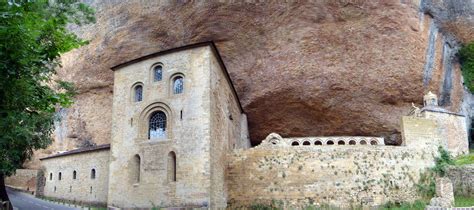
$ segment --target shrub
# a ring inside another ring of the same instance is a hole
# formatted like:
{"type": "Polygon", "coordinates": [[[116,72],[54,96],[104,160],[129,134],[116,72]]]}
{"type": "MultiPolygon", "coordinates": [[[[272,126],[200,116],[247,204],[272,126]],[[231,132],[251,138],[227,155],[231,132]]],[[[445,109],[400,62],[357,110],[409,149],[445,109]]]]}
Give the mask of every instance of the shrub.
{"type": "Polygon", "coordinates": [[[471,42],[471,43],[462,47],[459,52],[461,66],[465,85],[470,91],[470,92],[474,92],[474,42],[471,42]]]}

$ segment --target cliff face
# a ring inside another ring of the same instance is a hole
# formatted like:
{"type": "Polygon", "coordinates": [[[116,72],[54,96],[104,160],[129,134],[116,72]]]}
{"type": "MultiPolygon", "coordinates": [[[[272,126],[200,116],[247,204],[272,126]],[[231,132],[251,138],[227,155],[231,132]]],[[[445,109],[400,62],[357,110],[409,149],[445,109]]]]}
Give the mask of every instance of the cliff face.
{"type": "Polygon", "coordinates": [[[276,132],[284,136],[353,135],[371,135],[392,137],[392,143],[397,141],[400,116],[407,113],[412,103],[421,104],[422,95],[429,90],[448,95],[443,104],[453,111],[459,111],[463,95],[463,90],[459,68],[453,56],[446,56],[447,50],[456,51],[456,46],[447,46],[445,40],[448,29],[452,29],[454,39],[466,42],[473,39],[471,22],[467,22],[473,13],[472,7],[455,19],[448,19],[454,14],[434,13],[436,7],[441,11],[446,6],[444,1],[401,1],[397,0],[375,1],[319,1],[308,3],[212,3],[208,2],[180,3],[166,3],[155,1],[101,1],[91,0],[87,2],[97,9],[97,24],[73,29],[81,36],[91,41],[89,45],[64,55],[59,77],[74,82],[79,90],[75,105],[64,112],[67,119],[58,124],[62,133],[50,150],[62,150],[71,148],[88,141],[100,144],[109,142],[110,137],[113,76],[111,66],[158,51],[203,41],[214,40],[229,72],[249,120],[249,128],[252,141],[255,145],[270,132],[276,132]],[[420,10],[426,10],[431,5],[430,16],[420,10]]]}

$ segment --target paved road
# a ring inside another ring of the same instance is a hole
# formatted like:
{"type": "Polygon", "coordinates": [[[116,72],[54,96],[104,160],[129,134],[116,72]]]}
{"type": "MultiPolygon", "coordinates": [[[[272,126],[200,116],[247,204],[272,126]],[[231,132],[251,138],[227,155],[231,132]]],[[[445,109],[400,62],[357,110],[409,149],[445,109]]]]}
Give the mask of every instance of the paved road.
{"type": "Polygon", "coordinates": [[[7,188],[7,192],[9,196],[10,200],[13,204],[13,206],[19,209],[20,210],[76,210],[79,208],[74,208],[46,201],[36,198],[32,195],[17,191],[7,188]]]}

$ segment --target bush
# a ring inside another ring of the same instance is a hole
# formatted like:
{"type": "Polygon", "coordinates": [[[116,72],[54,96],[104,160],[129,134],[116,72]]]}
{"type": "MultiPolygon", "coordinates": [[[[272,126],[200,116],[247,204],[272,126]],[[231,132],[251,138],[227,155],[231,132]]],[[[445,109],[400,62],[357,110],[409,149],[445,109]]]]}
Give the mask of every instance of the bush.
{"type": "Polygon", "coordinates": [[[474,42],[471,42],[471,43],[462,47],[459,52],[460,58],[460,62],[462,66],[462,70],[465,86],[471,91],[469,92],[474,92],[474,42]]]}

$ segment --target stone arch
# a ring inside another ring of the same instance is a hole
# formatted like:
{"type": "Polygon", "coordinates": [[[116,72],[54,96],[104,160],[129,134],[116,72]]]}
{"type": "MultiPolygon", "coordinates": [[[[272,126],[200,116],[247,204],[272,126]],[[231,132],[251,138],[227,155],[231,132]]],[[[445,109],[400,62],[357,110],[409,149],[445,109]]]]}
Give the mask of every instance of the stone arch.
{"type": "Polygon", "coordinates": [[[276,133],[270,133],[262,142],[262,143],[274,145],[280,144],[283,138],[278,134],[276,133]]]}
{"type": "Polygon", "coordinates": [[[134,103],[138,102],[143,101],[144,95],[144,85],[143,83],[139,81],[140,82],[136,82],[131,86],[130,93],[130,100],[133,104],[134,103]],[[140,87],[141,87],[141,100],[137,101],[137,88],[140,87]]]}
{"type": "Polygon", "coordinates": [[[178,96],[186,93],[187,87],[188,86],[186,80],[185,74],[184,74],[180,72],[176,72],[178,73],[174,73],[169,79],[169,94],[170,96],[174,95],[178,95],[178,96]],[[176,94],[174,88],[175,82],[178,78],[182,78],[183,80],[183,91],[180,93],[176,94]]]}
{"type": "Polygon", "coordinates": [[[163,63],[159,62],[157,62],[151,66],[149,70],[150,74],[149,75],[150,81],[151,83],[156,82],[162,81],[164,77],[164,67],[163,63]],[[160,69],[161,71],[161,76],[160,78],[156,77],[160,75],[156,74],[160,69]],[[160,68],[161,66],[161,70],[160,68]]]}
{"type": "Polygon", "coordinates": [[[152,115],[156,112],[160,111],[164,113],[165,114],[167,119],[166,126],[166,138],[164,139],[172,139],[173,115],[171,111],[171,110],[167,104],[160,102],[155,102],[144,108],[144,109],[141,113],[139,119],[139,126],[138,131],[139,129],[138,137],[141,139],[148,139],[149,124],[149,120],[152,115]]]}

